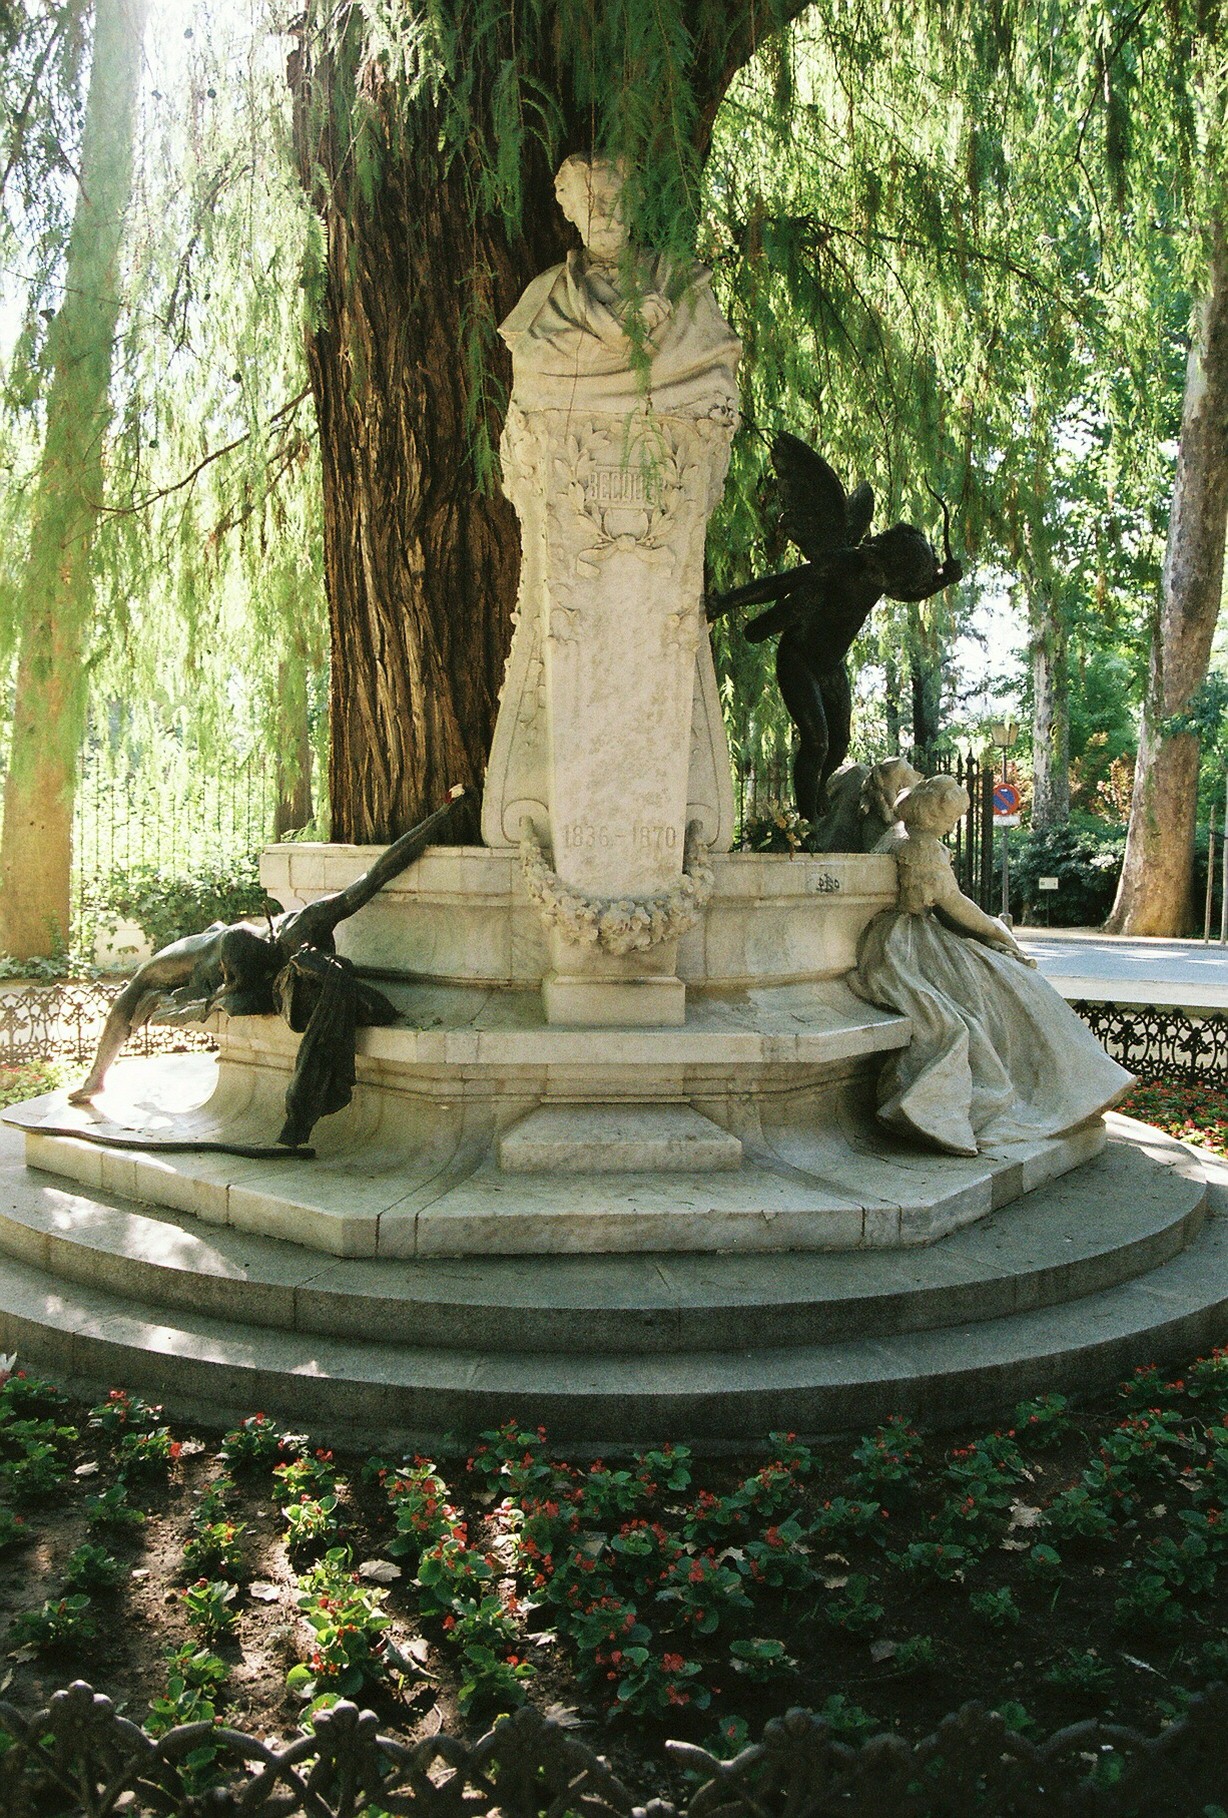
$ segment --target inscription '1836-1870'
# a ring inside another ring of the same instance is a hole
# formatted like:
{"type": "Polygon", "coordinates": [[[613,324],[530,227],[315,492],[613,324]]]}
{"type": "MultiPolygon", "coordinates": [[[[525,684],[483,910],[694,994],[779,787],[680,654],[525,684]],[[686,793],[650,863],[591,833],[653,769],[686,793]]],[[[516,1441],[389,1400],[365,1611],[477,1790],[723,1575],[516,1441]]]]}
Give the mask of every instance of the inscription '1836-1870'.
{"type": "Polygon", "coordinates": [[[564,848],[571,850],[604,849],[629,845],[637,849],[672,850],[681,844],[677,827],[667,823],[635,823],[630,827],[613,828],[606,824],[583,821],[567,823],[562,828],[562,841],[564,848]]]}

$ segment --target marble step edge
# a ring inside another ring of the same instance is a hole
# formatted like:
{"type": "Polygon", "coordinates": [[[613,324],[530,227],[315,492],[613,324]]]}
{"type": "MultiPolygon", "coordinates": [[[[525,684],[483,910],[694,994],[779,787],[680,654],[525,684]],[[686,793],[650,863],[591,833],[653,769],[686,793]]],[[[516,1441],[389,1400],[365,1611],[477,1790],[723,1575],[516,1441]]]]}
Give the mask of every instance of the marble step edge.
{"type": "Polygon", "coordinates": [[[865,1430],[896,1412],[936,1426],[1008,1410],[1020,1399],[1055,1390],[1084,1394],[1108,1387],[1142,1362],[1178,1363],[1224,1338],[1228,1328],[1228,1219],[1211,1218],[1191,1247],[1149,1275],[1067,1304],[969,1325],[828,1346],[637,1356],[418,1351],[302,1337],[196,1317],[177,1325],[151,1322],[135,1302],[83,1288],[74,1294],[45,1273],[12,1261],[0,1277],[0,1345],[31,1366],[88,1395],[117,1384],[156,1397],[177,1415],[217,1428],[259,1408],[337,1443],[434,1445],[464,1440],[507,1419],[547,1427],[556,1443],[616,1447],[670,1439],[717,1447],[753,1443],[780,1427],[812,1435],[865,1430]]]}
{"type": "Polygon", "coordinates": [[[327,1258],[290,1243],[132,1205],[98,1192],[69,1192],[17,1167],[0,1175],[0,1253],[84,1288],[95,1287],[174,1314],[193,1313],[301,1334],[340,1338],[359,1330],[374,1342],[463,1350],[496,1339],[507,1348],[571,1354],[720,1349],[731,1323],[748,1346],[812,1345],[987,1319],[1079,1298],[1149,1272],[1177,1255],[1199,1233],[1207,1194],[1202,1169],[1183,1147],[1152,1132],[1144,1141],[1127,1132],[1091,1161],[994,1215],[928,1246],[899,1250],[809,1254],[495,1258],[409,1262],[327,1258]]]}
{"type": "MultiPolygon", "coordinates": [[[[25,1160],[34,1168],[134,1201],[194,1214],[204,1222],[286,1240],[337,1256],[408,1260],[614,1254],[841,1252],[921,1246],[974,1222],[1077,1166],[1104,1148],[1105,1121],[1095,1118],[1061,1135],[990,1151],[974,1159],[901,1151],[865,1132],[840,1133],[841,1151],[798,1168],[787,1159],[778,1136],[739,1169],[686,1174],[506,1175],[463,1144],[446,1165],[406,1173],[382,1156],[368,1174],[361,1147],[322,1166],[289,1158],[241,1161],[214,1155],[159,1153],[96,1146],[75,1137],[47,1135],[37,1124],[25,1127],[25,1160]],[[882,1159],[888,1176],[867,1193],[861,1189],[882,1159]]],[[[46,1101],[39,1099],[19,1111],[40,1120],[46,1101]]],[[[20,1127],[25,1120],[13,1111],[6,1120],[20,1127]]]]}

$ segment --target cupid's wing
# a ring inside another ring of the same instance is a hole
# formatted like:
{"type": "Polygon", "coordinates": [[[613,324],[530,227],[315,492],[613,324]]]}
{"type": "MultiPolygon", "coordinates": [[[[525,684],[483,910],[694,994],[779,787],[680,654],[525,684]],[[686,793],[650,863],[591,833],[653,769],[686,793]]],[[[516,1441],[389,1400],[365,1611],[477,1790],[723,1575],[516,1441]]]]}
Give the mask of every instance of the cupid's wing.
{"type": "Polygon", "coordinates": [[[849,543],[846,494],[837,476],[824,458],[792,434],[781,432],[773,440],[772,457],[779,480],[783,506],[781,523],[787,535],[812,563],[849,543]]]}
{"type": "Polygon", "coordinates": [[[862,481],[848,498],[846,507],[847,541],[850,546],[858,546],[868,531],[872,520],[875,501],[873,491],[867,482],[862,481]]]}

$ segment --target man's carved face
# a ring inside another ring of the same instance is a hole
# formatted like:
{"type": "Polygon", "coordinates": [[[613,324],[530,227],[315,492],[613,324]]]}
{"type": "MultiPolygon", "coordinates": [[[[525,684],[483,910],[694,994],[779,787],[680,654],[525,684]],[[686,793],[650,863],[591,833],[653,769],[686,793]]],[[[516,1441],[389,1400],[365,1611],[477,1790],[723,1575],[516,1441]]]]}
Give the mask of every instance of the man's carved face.
{"type": "Polygon", "coordinates": [[[575,155],[564,162],[555,179],[556,196],[563,213],[578,229],[587,249],[598,260],[610,262],[617,260],[627,242],[627,234],[619,213],[619,199],[622,186],[621,174],[615,164],[602,160],[592,162],[575,155]]]}

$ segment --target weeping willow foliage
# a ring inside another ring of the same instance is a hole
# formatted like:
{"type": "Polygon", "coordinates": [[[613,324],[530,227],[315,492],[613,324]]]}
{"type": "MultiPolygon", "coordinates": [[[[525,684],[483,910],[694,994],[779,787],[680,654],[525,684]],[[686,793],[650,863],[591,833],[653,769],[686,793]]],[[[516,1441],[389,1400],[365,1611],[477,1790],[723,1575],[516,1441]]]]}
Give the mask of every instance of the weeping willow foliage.
{"type": "Polygon", "coordinates": [[[265,6],[175,8],[192,23],[159,47],[147,95],[138,193],[129,248],[129,295],[116,390],[116,459],[99,553],[113,635],[103,641],[99,682],[109,692],[123,691],[169,723],[190,702],[192,737],[205,757],[245,741],[292,744],[294,728],[278,726],[277,670],[288,663],[304,696],[306,673],[325,661],[318,467],[303,353],[304,261],[310,222],[291,169],[282,45],[271,35],[265,6]]]}
{"type": "MultiPolygon", "coordinates": [[[[341,138],[354,206],[374,203],[388,160],[429,155],[465,172],[470,215],[519,233],[531,174],[581,145],[624,161],[627,217],[636,241],[707,262],[743,343],[743,426],[709,548],[714,585],[792,559],[771,537],[770,435],[786,426],[820,445],[846,480],[875,484],[879,526],[899,515],[938,529],[927,480],[952,504],[960,552],[1011,575],[1029,602],[1044,592],[1088,638],[1133,627],[1157,573],[1191,294],[1198,288],[1215,131],[1205,97],[1223,77],[1209,2],[950,0],[940,8],[877,0],[822,0],[799,17],[791,0],[742,7],[706,0],[313,0],[292,31],[330,64],[330,82],[311,93],[341,138]],[[709,100],[740,67],[718,114],[709,100]]],[[[275,733],[277,672],[288,662],[300,701],[324,660],[318,473],[302,355],[302,329],[322,308],[323,228],[293,177],[284,71],[289,9],[253,0],[248,7],[167,8],[151,42],[98,559],[94,692],[209,748],[275,733]]],[[[0,222],[0,295],[18,299],[0,414],[0,652],[12,646],[11,577],[37,444],[46,329],[69,217],[90,7],[74,2],[7,10],[0,97],[10,129],[0,222]]],[[[976,595],[971,585],[916,612],[880,607],[857,654],[877,688],[861,709],[859,737],[881,745],[889,683],[943,661],[976,595]]],[[[726,629],[719,650],[731,733],[743,766],[770,765],[789,739],[766,669],[771,652],[726,629]]],[[[493,323],[475,306],[467,349],[475,448],[481,465],[493,323]]]]}
{"type": "Polygon", "coordinates": [[[0,296],[9,306],[0,312],[0,660],[5,674],[14,652],[17,616],[16,601],[25,556],[25,485],[37,456],[43,420],[41,404],[48,373],[43,355],[72,218],[71,148],[80,144],[84,107],[84,73],[88,57],[88,6],[79,3],[52,7],[18,3],[0,11],[0,115],[5,127],[0,153],[0,296]]]}
{"type": "MultiPolygon", "coordinates": [[[[120,776],[125,758],[190,744],[202,763],[233,757],[256,742],[293,749],[295,728],[279,725],[288,699],[306,713],[310,678],[326,661],[317,463],[303,352],[305,250],[311,225],[290,165],[283,53],[263,4],[156,9],[146,43],[146,71],[122,279],[123,304],[114,356],[103,497],[95,550],[95,612],[89,659],[94,744],[105,744],[120,776]]],[[[38,466],[47,318],[54,308],[72,199],[71,166],[89,7],[66,7],[59,44],[66,103],[40,120],[38,145],[55,145],[53,183],[18,146],[21,193],[5,224],[10,241],[36,259],[35,269],[0,273],[0,303],[22,312],[6,370],[0,441],[6,460],[0,483],[6,587],[0,602],[0,652],[18,635],[11,584],[26,540],[24,512],[38,466]]],[[[30,30],[20,36],[25,65],[38,65],[44,40],[30,30]]]]}
{"type": "MultiPolygon", "coordinates": [[[[1091,638],[1137,626],[1158,582],[1189,308],[1204,253],[1198,226],[1207,202],[1203,95],[1216,49],[1202,8],[1166,7],[816,5],[792,30],[788,107],[782,115],[775,65],[751,64],[735,85],[717,121],[700,243],[743,344],[744,427],[735,446],[733,473],[710,546],[722,585],[789,557],[762,537],[773,494],[765,460],[772,432],[787,427],[823,448],[849,485],[863,475],[876,486],[880,525],[900,514],[937,530],[929,482],[954,504],[959,548],[981,568],[1014,575],[1025,618],[1058,609],[1091,638]]],[[[944,660],[975,596],[975,578],[958,593],[915,608],[879,607],[854,655],[873,684],[858,713],[861,743],[882,750],[891,724],[882,703],[900,677],[944,660]]],[[[771,655],[730,630],[721,633],[721,657],[735,749],[745,770],[769,767],[786,733],[765,671],[771,655]]]]}
{"type": "MultiPolygon", "coordinates": [[[[850,484],[863,475],[875,483],[882,523],[901,515],[937,529],[931,483],[954,505],[959,548],[982,567],[1014,576],[1027,620],[1058,609],[1093,638],[1106,626],[1135,631],[1157,577],[1191,284],[1197,286],[1206,165],[1204,92],[1216,41],[1207,0],[1144,7],[1105,0],[1086,6],[822,0],[796,20],[784,4],[758,22],[759,53],[736,79],[709,133],[695,85],[703,59],[740,61],[733,8],[659,0],[473,0],[419,5],[316,6],[310,23],[340,72],[327,98],[348,133],[357,196],[375,196],[384,158],[413,155],[425,118],[448,156],[465,161],[474,216],[499,214],[511,236],[521,223],[527,166],[583,142],[624,160],[629,176],[624,208],[636,239],[711,262],[726,310],[743,338],[743,429],[710,545],[714,581],[726,585],[789,556],[763,535],[773,507],[766,455],[772,432],[786,426],[820,444],[850,484]],[[398,95],[398,108],[376,103],[374,73],[398,95]]],[[[860,713],[860,740],[881,746],[908,704],[882,714],[893,680],[940,670],[977,597],[975,582],[920,609],[879,608],[857,655],[876,687],[860,713]]],[[[743,766],[775,768],[790,735],[768,675],[772,652],[723,627],[719,640],[729,725],[743,766]]],[[[469,357],[474,398],[481,398],[491,323],[475,316],[469,357]]]]}
{"type": "Polygon", "coordinates": [[[412,149],[425,110],[446,164],[459,157],[472,172],[474,212],[497,214],[513,236],[522,224],[526,169],[539,153],[551,164],[582,135],[586,147],[626,165],[626,216],[641,242],[679,254],[692,250],[701,212],[704,76],[737,66],[757,39],[767,37],[799,10],[798,0],[762,0],[748,9],[720,0],[462,0],[424,0],[407,7],[398,0],[314,0],[301,26],[304,36],[332,56],[333,80],[326,98],[347,141],[359,192],[372,197],[387,156],[412,149]],[[388,111],[376,107],[376,93],[391,90],[396,104],[388,111]]]}

